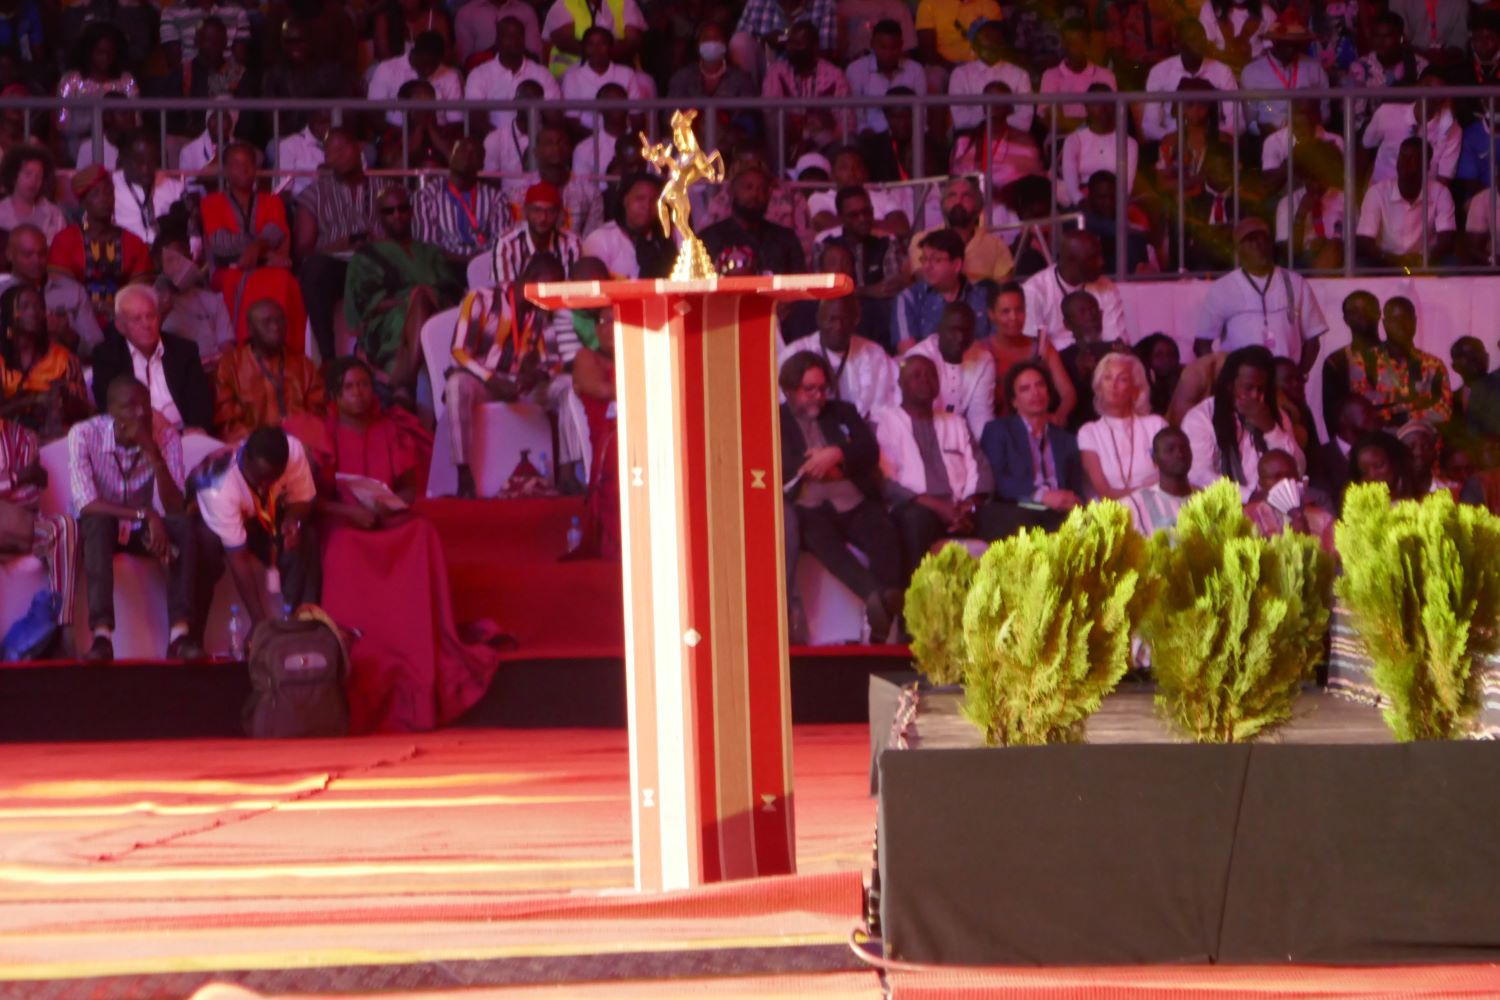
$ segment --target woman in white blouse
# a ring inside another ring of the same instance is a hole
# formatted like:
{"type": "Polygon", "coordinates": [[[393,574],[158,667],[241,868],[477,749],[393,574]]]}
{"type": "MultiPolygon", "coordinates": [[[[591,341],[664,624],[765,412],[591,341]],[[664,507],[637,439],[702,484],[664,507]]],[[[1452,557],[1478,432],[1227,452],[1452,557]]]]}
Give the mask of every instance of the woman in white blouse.
{"type": "Polygon", "coordinates": [[[43,147],[27,142],[10,147],[0,162],[0,184],[11,193],[0,202],[0,229],[11,231],[23,224],[35,225],[41,230],[49,243],[67,225],[62,211],[49,197],[54,187],[53,163],[50,153],[43,147]]]}
{"type": "Polygon", "coordinates": [[[1151,459],[1151,446],[1156,433],[1168,425],[1163,417],[1150,413],[1150,393],[1145,369],[1139,359],[1130,353],[1109,353],[1098,362],[1092,381],[1096,409],[1101,419],[1084,424],[1077,435],[1083,468],[1095,497],[1118,499],[1157,481],[1157,471],[1151,459]]]}
{"type": "MultiPolygon", "coordinates": [[[[1085,107],[1086,126],[1069,134],[1063,143],[1060,156],[1062,163],[1062,186],[1059,192],[1060,201],[1067,206],[1083,202],[1085,185],[1094,172],[1106,171],[1119,177],[1117,138],[1115,132],[1115,107],[1111,104],[1090,104],[1085,107]]],[[[1139,148],[1135,139],[1128,136],[1125,140],[1126,168],[1122,191],[1127,197],[1133,189],[1137,169],[1139,148]]],[[[1113,88],[1105,84],[1093,84],[1088,89],[1088,93],[1112,93],[1113,88]]]]}

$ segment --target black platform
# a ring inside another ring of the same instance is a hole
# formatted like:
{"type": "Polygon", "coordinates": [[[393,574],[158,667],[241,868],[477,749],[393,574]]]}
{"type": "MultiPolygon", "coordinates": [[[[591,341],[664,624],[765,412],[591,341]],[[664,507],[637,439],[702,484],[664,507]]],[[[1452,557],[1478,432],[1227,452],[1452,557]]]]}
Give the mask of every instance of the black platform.
{"type": "Polygon", "coordinates": [[[888,750],[880,757],[879,860],[881,929],[888,955],[901,960],[937,964],[1332,963],[1500,961],[1500,744],[1472,742],[1399,745],[1089,745],[1034,748],[888,750]]]}

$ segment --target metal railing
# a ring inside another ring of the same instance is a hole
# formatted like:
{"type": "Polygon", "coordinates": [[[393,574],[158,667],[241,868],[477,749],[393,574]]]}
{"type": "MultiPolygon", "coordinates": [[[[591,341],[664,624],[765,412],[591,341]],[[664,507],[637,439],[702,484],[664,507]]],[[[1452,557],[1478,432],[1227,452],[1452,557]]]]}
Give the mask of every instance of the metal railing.
{"type": "MultiPolygon", "coordinates": [[[[1288,122],[1293,102],[1317,101],[1342,111],[1344,225],[1342,267],[1336,271],[1301,271],[1316,274],[1392,273],[1392,269],[1358,267],[1356,232],[1360,206],[1360,137],[1355,132],[1355,104],[1418,103],[1424,120],[1431,101],[1472,101],[1494,122],[1500,87],[1405,87],[1305,90],[897,96],[820,98],[816,106],[851,121],[858,110],[910,109],[913,119],[911,184],[938,184],[948,179],[947,165],[927,164],[924,140],[930,116],[936,111],[960,108],[982,110],[986,150],[994,148],[994,105],[1044,109],[1051,127],[1046,130],[1047,176],[1052,182],[1049,210],[1042,224],[1050,226],[1054,245],[1060,227],[1058,189],[1062,136],[1057,126],[1062,105],[1111,105],[1114,111],[1115,178],[1127,178],[1128,143],[1133,124],[1131,108],[1171,105],[1174,123],[1182,123],[1184,106],[1195,103],[1232,104],[1236,110],[1229,138],[1233,164],[1231,228],[1248,214],[1241,200],[1241,147],[1247,109],[1259,104],[1283,107],[1288,122]]],[[[448,100],[418,101],[386,100],[141,98],[135,99],[26,97],[0,100],[0,113],[13,109],[25,112],[25,135],[31,136],[32,113],[91,112],[94,162],[102,162],[104,149],[103,112],[125,110],[156,117],[163,148],[167,146],[167,112],[269,115],[273,150],[282,138],[282,114],[327,110],[336,124],[354,117],[383,122],[387,112],[401,112],[402,162],[410,170],[410,113],[459,113],[463,134],[472,135],[477,119],[500,112],[525,115],[529,134],[535,135],[544,113],[627,111],[645,116],[647,134],[655,141],[672,111],[690,107],[699,110],[704,146],[717,147],[718,112],[758,113],[774,140],[772,161],[779,177],[789,161],[788,118],[808,112],[808,102],[795,98],[497,101],[448,100]]],[[[1423,165],[1423,217],[1422,268],[1443,264],[1445,272],[1488,271],[1499,265],[1495,236],[1500,233],[1500,197],[1490,197],[1490,256],[1486,265],[1454,265],[1430,259],[1429,160],[1423,165]]],[[[1176,156],[1175,203],[1167,216],[1175,221],[1176,267],[1164,266],[1159,276],[1173,278],[1196,273],[1186,267],[1185,155],[1176,156]]],[[[1114,223],[1116,279],[1151,277],[1128,273],[1130,192],[1120,180],[1114,223]]],[[[1500,141],[1489,132],[1488,182],[1482,190],[1495,192],[1500,141]]],[[[1296,193],[1295,143],[1289,143],[1284,198],[1296,193]]],[[[991,171],[979,180],[987,214],[994,197],[991,171]]],[[[1455,202],[1455,238],[1464,231],[1464,206],[1455,202]]],[[[1296,264],[1294,232],[1288,232],[1286,265],[1296,264]]],[[[597,162],[609,162],[597,131],[593,136],[597,162]]],[[[926,197],[914,198],[919,226],[926,197]]],[[[1141,156],[1137,174],[1155,171],[1141,156]]],[[[1288,202],[1288,230],[1294,230],[1292,205],[1288,202]]]]}

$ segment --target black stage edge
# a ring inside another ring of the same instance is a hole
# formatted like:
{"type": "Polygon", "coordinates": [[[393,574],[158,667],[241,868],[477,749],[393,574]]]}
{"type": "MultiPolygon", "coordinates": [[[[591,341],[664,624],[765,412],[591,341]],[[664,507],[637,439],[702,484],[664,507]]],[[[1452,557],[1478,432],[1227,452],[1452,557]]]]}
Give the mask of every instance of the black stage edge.
{"type": "Polygon", "coordinates": [[[1500,746],[1486,741],[1397,745],[1127,745],[955,750],[890,750],[880,757],[879,851],[881,925],[887,953],[901,961],[960,965],[1196,963],[1413,963],[1500,961],[1500,746]]]}
{"type": "MultiPolygon", "coordinates": [[[[250,690],[243,664],[213,663],[199,665],[118,663],[105,666],[51,662],[38,666],[0,666],[0,742],[24,742],[241,737],[240,710],[250,690]]],[[[493,728],[624,728],[626,722],[624,663],[620,658],[509,660],[503,664],[485,697],[457,722],[458,726],[493,728]]],[[[828,654],[799,654],[792,657],[793,718],[796,723],[862,723],[868,720],[866,705],[870,675],[905,668],[910,659],[881,651],[864,654],[842,649],[828,654]]]]}

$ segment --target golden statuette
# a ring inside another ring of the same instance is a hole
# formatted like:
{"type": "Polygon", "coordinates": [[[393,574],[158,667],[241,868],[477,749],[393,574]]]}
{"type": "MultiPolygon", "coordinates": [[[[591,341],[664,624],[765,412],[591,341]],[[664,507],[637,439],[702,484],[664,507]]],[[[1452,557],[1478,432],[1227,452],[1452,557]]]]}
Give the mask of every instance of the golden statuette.
{"type": "Polygon", "coordinates": [[[643,132],[640,136],[645,160],[669,172],[656,207],[663,231],[669,240],[675,227],[682,240],[669,280],[696,280],[717,277],[717,273],[705,247],[690,226],[689,188],[699,182],[722,183],[724,179],[724,163],[718,151],[705,154],[699,147],[692,127],[696,110],[676,111],[671,120],[673,143],[651,144],[643,132]]]}

